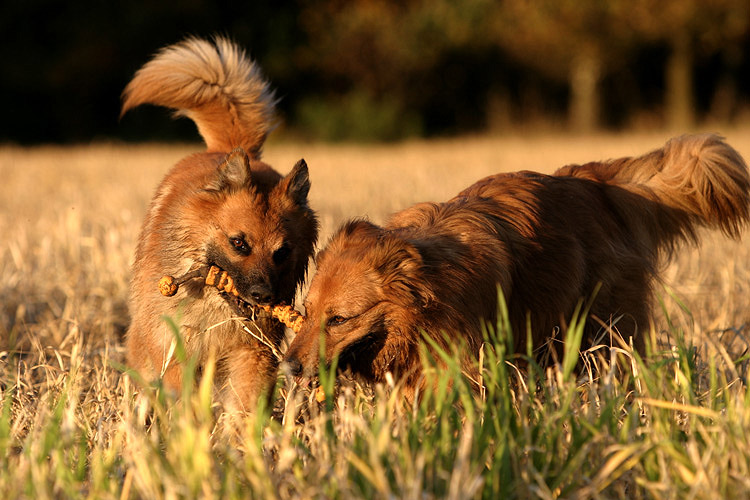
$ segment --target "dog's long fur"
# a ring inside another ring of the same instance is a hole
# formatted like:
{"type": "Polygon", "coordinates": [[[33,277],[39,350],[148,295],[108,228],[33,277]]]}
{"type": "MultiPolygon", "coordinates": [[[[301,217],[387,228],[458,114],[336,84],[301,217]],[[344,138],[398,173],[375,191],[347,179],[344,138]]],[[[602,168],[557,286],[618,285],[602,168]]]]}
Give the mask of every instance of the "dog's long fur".
{"type": "Polygon", "coordinates": [[[138,71],[123,93],[122,113],[145,102],[171,108],[195,121],[208,151],[187,156],[169,171],[155,194],[145,220],[135,254],[131,298],[131,324],[127,333],[127,362],[147,378],[163,377],[167,386],[178,391],[183,381],[182,367],[173,357],[175,337],[161,316],[177,318],[189,356],[198,356],[199,367],[212,355],[217,360],[216,391],[227,409],[253,409],[259,396],[274,385],[278,364],[277,351],[285,332],[282,326],[269,318],[257,318],[254,325],[245,325],[236,318],[230,298],[195,281],[183,285],[175,298],[162,297],[157,288],[158,279],[165,274],[176,276],[206,264],[216,264],[231,274],[243,300],[250,303],[293,302],[296,288],[302,281],[317,238],[317,219],[306,203],[310,184],[306,163],[302,160],[284,177],[260,160],[263,143],[273,124],[275,97],[255,64],[238,47],[222,37],[209,41],[193,38],[164,49],[138,71]],[[253,337],[261,332],[266,337],[265,344],[253,337]]]}
{"type": "Polygon", "coordinates": [[[482,323],[496,324],[499,286],[506,300],[517,353],[525,352],[528,317],[535,347],[541,347],[571,317],[579,301],[589,299],[597,286],[602,285],[592,305],[583,347],[593,344],[603,325],[609,325],[642,349],[645,330],[649,328],[652,283],[660,261],[672,254],[680,240],[697,241],[699,226],[717,228],[736,238],[748,220],[750,182],[746,165],[740,155],[716,135],[693,135],[671,139],[664,147],[640,157],[562,167],[552,176],[529,172],[501,174],[482,179],[445,203],[421,203],[394,215],[384,228],[359,219],[345,224],[317,257],[317,269],[306,299],[307,322],[288,350],[286,361],[294,375],[314,375],[318,363],[320,334],[324,335],[326,361],[340,353],[340,365],[371,381],[383,381],[388,371],[402,381],[408,392],[418,388],[421,368],[418,346],[422,330],[446,348],[442,331],[453,341],[464,340],[475,357],[482,342],[482,323]]]}

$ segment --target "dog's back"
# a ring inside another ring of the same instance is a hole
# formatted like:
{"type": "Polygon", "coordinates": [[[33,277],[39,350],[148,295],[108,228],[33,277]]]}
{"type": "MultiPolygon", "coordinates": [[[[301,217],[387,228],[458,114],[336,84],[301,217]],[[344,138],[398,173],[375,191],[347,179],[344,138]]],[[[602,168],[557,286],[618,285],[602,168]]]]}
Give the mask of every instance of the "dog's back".
{"type": "Polygon", "coordinates": [[[750,205],[750,181],[746,165],[738,153],[714,134],[673,138],[662,148],[640,157],[562,167],[552,177],[533,173],[503,174],[479,181],[459,196],[495,199],[501,209],[504,227],[520,237],[511,264],[513,270],[511,282],[503,284],[513,325],[519,333],[516,343],[519,350],[525,341],[526,316],[530,318],[537,343],[541,343],[569,318],[579,300],[589,300],[597,287],[585,344],[596,343],[595,333],[613,327],[626,338],[633,337],[636,347],[642,348],[645,331],[649,328],[651,288],[659,267],[675,250],[679,241],[698,241],[698,227],[719,229],[729,236],[737,237],[748,220],[750,205]]]}
{"type": "Polygon", "coordinates": [[[599,343],[610,327],[641,350],[650,322],[652,286],[659,269],[681,241],[697,242],[699,226],[717,229],[736,238],[748,221],[750,206],[750,177],[741,155],[715,135],[697,135],[674,138],[662,148],[642,156],[563,167],[550,176],[532,172],[502,173],[482,179],[445,203],[421,203],[394,215],[385,228],[419,248],[424,264],[419,286],[430,289],[441,309],[424,310],[423,327],[459,332],[474,345],[481,343],[481,320],[495,324],[497,307],[496,286],[501,288],[507,303],[516,351],[524,352],[529,324],[536,347],[559,346],[565,328],[579,302],[592,302],[583,348],[599,343]]]}

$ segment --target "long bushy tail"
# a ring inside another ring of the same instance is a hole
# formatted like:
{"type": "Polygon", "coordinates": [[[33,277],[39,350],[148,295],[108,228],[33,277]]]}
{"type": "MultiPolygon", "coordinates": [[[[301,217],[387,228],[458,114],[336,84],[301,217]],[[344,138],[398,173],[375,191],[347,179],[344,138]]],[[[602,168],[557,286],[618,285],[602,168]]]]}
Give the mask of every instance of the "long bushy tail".
{"type": "Polygon", "coordinates": [[[638,196],[619,196],[616,189],[610,191],[626,220],[635,221],[639,219],[655,244],[670,251],[676,239],[697,240],[696,229],[703,226],[722,230],[726,235],[737,238],[750,220],[750,178],[746,164],[741,155],[716,134],[684,135],[671,139],[661,148],[639,157],[618,159],[605,162],[563,167],[555,174],[583,178],[611,185],[638,196]]]}
{"type": "Polygon", "coordinates": [[[196,38],[189,38],[184,41],[164,48],[138,71],[123,92],[122,114],[135,107],[146,103],[176,109],[178,115],[185,115],[194,121],[207,146],[208,151],[227,152],[237,147],[243,147],[252,157],[259,158],[264,141],[273,128],[275,101],[274,94],[255,63],[247,58],[243,50],[227,39],[217,37],[211,42],[196,38]]]}

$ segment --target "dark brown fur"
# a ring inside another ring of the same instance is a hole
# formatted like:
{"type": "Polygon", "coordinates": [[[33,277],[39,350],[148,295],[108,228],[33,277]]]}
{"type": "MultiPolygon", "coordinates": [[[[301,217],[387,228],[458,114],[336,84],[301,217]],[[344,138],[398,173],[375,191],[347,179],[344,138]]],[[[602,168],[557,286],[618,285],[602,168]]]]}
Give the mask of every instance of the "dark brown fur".
{"type": "Polygon", "coordinates": [[[271,128],[274,103],[273,95],[254,64],[233,44],[219,37],[212,43],[196,38],[165,48],[137,73],[124,92],[123,113],[145,102],[175,108],[195,121],[209,151],[188,156],[172,168],[158,187],[143,225],[134,260],[131,300],[132,321],[127,334],[127,363],[150,380],[162,376],[167,386],[176,391],[182,386],[183,368],[174,358],[174,336],[163,319],[164,314],[177,319],[189,356],[196,356],[201,367],[212,355],[216,361],[216,389],[226,409],[253,409],[259,396],[274,385],[278,364],[276,353],[284,336],[284,327],[269,317],[261,317],[245,328],[234,312],[230,298],[199,281],[187,282],[173,298],[161,296],[156,285],[163,275],[178,276],[203,265],[216,264],[232,276],[242,299],[250,303],[293,303],[295,290],[303,279],[317,236],[317,219],[306,203],[310,183],[306,163],[301,159],[285,177],[260,160],[262,145],[271,128]],[[264,344],[247,331],[266,336],[264,344]]]}
{"type": "Polygon", "coordinates": [[[680,240],[697,240],[696,228],[703,226],[718,228],[736,238],[747,221],[750,183],[746,165],[738,153],[715,135],[695,135],[672,139],[662,148],[641,157],[563,167],[552,176],[529,172],[498,174],[479,181],[445,203],[422,203],[397,213],[383,228],[362,220],[348,222],[317,257],[317,271],[306,299],[307,322],[288,350],[286,361],[295,375],[314,375],[318,362],[320,334],[325,336],[325,361],[340,353],[342,366],[370,381],[382,382],[389,371],[412,393],[420,384],[421,370],[418,347],[422,330],[445,347],[443,331],[451,343],[465,342],[475,358],[483,341],[483,322],[493,326],[497,319],[499,286],[505,297],[517,352],[525,352],[528,317],[535,349],[543,346],[556,331],[563,331],[579,301],[590,299],[597,285],[602,285],[590,310],[583,347],[594,344],[603,324],[610,325],[642,350],[644,331],[649,328],[651,288],[661,256],[668,257],[680,240]]]}

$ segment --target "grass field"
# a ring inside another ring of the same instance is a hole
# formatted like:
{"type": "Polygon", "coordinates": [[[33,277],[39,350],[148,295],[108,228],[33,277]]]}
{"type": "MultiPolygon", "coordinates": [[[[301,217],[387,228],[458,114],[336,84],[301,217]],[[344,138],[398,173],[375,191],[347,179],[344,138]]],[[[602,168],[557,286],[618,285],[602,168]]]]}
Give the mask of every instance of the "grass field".
{"type": "MultiPolygon", "coordinates": [[[[200,145],[143,145],[96,144],[76,147],[0,148],[0,380],[0,498],[554,498],[750,498],[750,392],[746,354],[750,335],[750,234],[741,242],[726,241],[717,233],[705,233],[700,248],[685,248],[666,269],[653,331],[659,340],[652,355],[643,361],[627,349],[602,349],[586,354],[587,368],[578,377],[566,367],[578,355],[574,346],[560,367],[520,373],[500,342],[488,346],[482,362],[486,392],[474,396],[452,365],[439,373],[440,389],[413,408],[404,408],[391,388],[364,388],[347,381],[320,406],[281,380],[275,408],[241,420],[219,414],[211,407],[209,386],[186,387],[181,401],[171,400],[157,388],[137,392],[120,371],[123,358],[122,337],[128,324],[127,299],[130,262],[142,218],[155,187],[168,168],[200,145]]],[[[643,153],[664,143],[668,134],[640,135],[473,137],[377,146],[269,143],[264,159],[284,173],[302,156],[311,168],[311,202],[322,222],[322,243],[345,218],[364,215],[379,223],[390,213],[418,201],[446,199],[486,174],[522,169],[550,172],[563,164],[643,153]]],[[[750,129],[722,131],[746,159],[750,158],[750,129]]]]}

